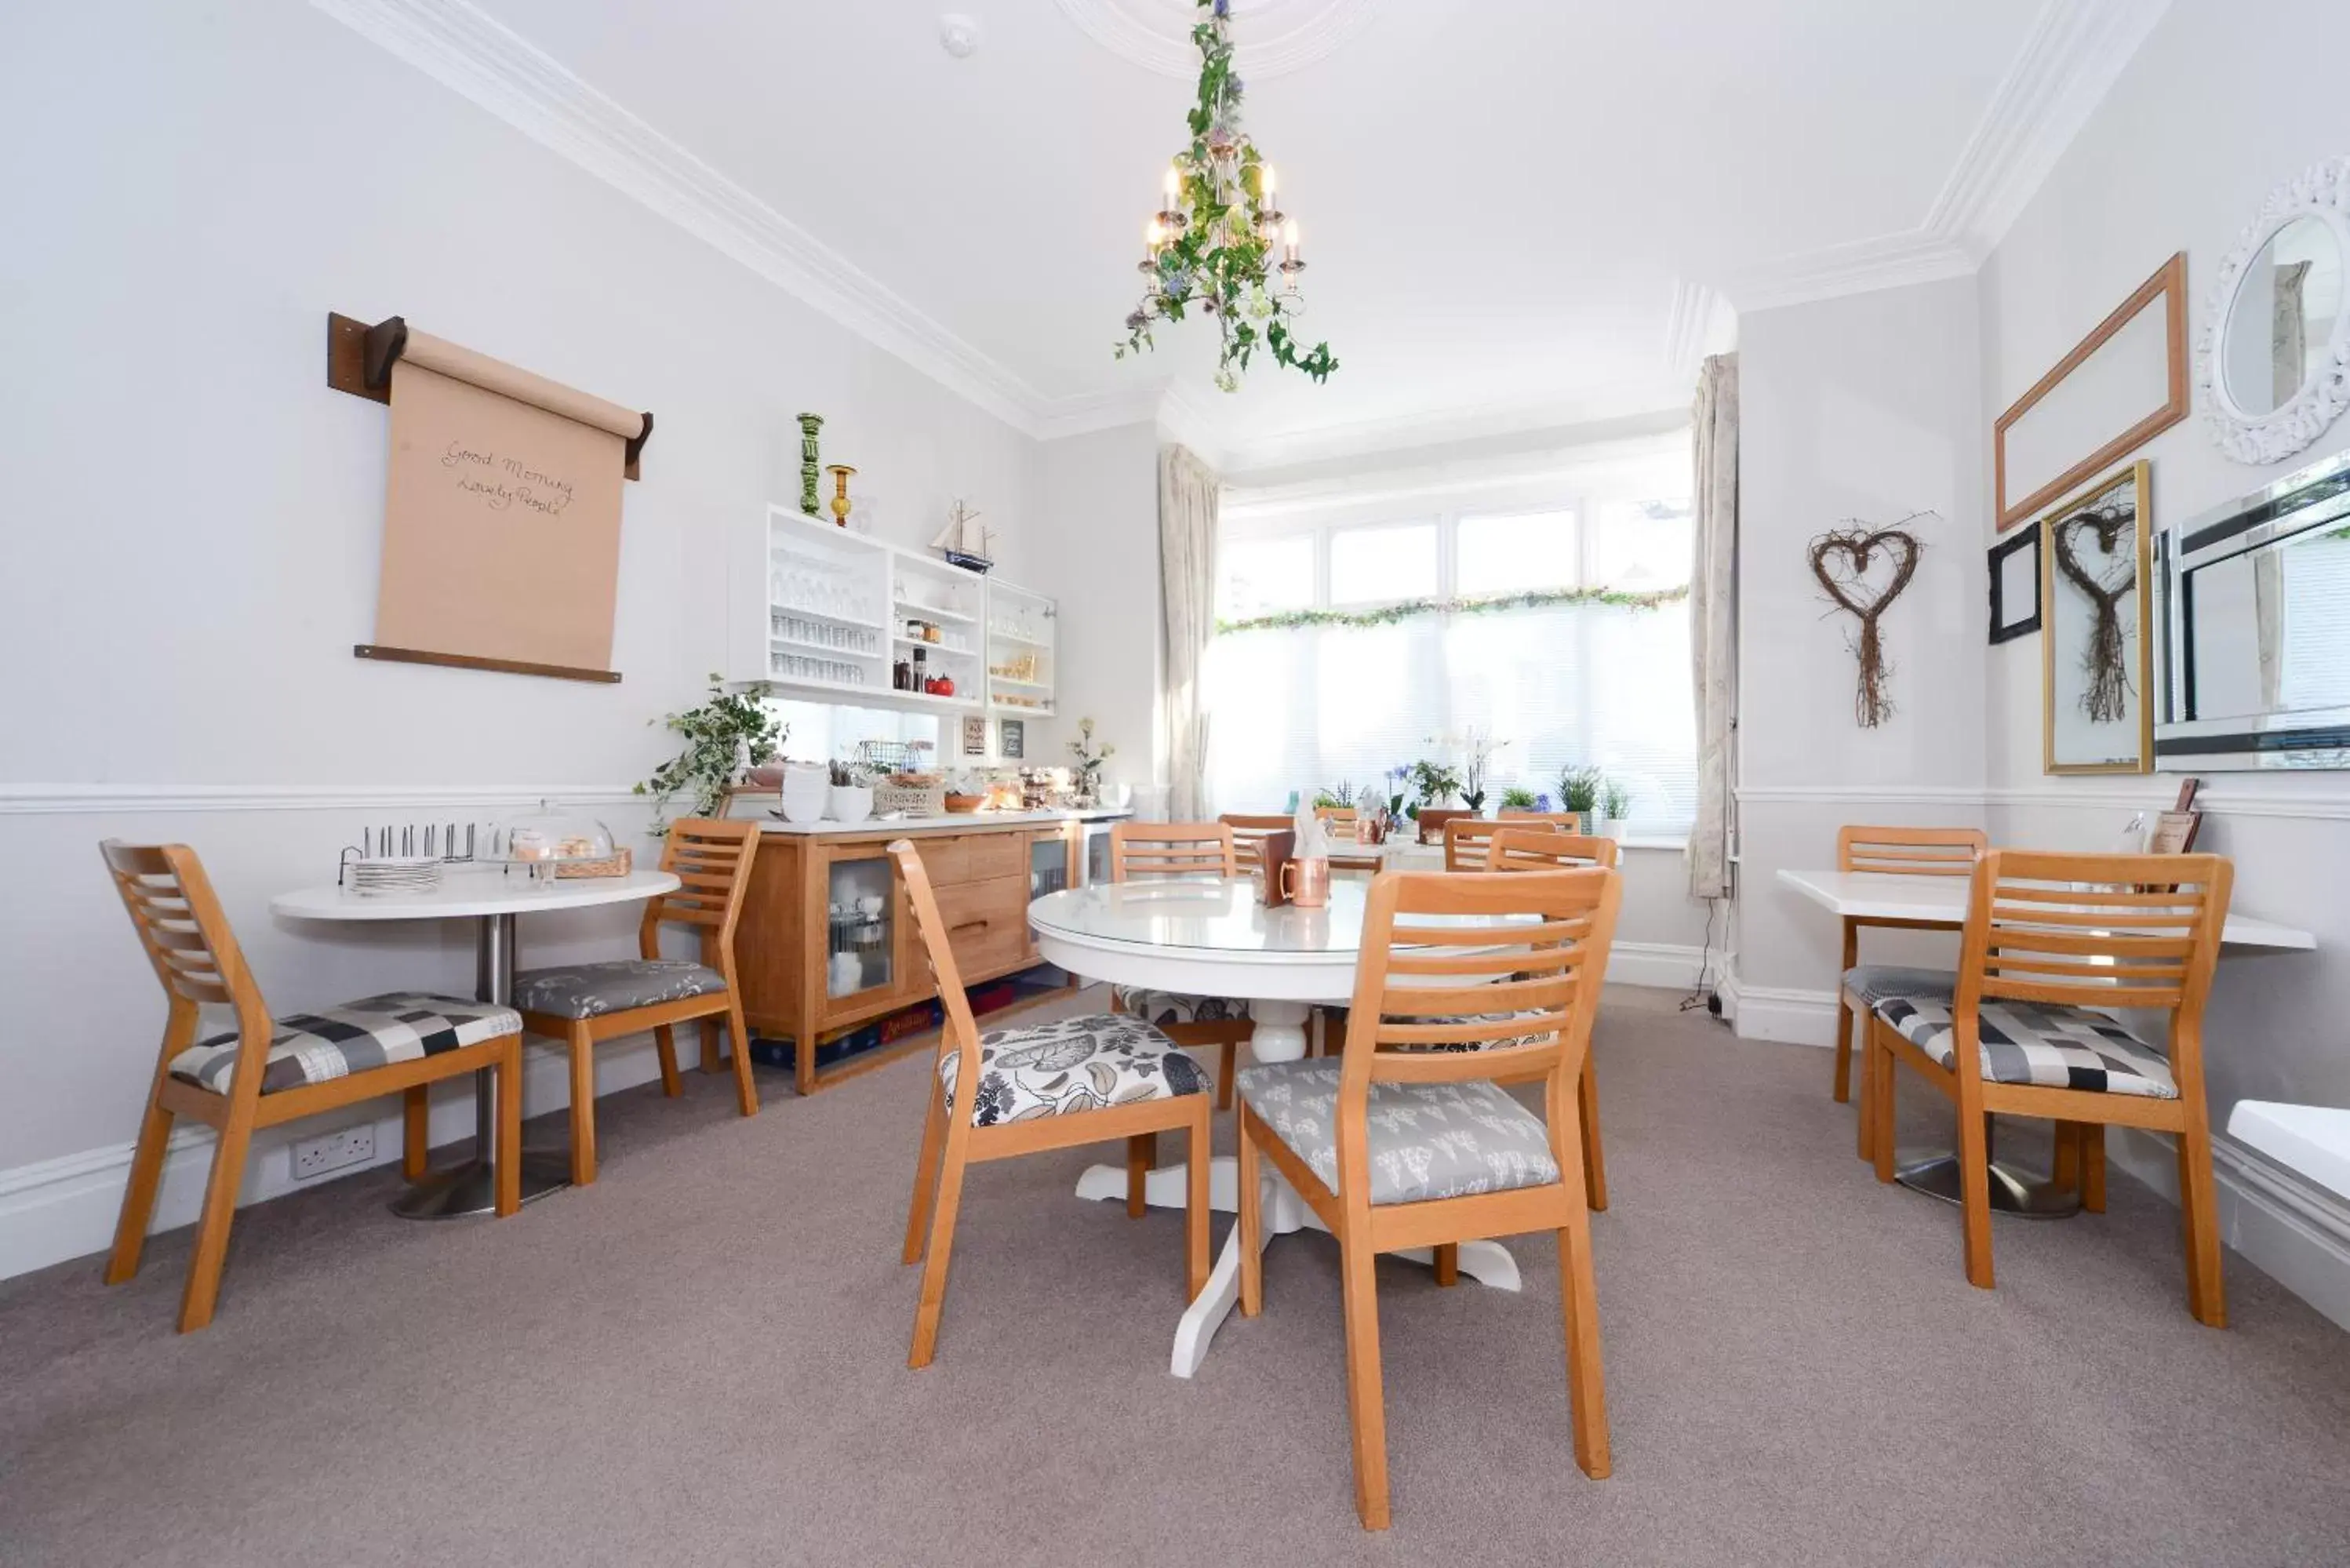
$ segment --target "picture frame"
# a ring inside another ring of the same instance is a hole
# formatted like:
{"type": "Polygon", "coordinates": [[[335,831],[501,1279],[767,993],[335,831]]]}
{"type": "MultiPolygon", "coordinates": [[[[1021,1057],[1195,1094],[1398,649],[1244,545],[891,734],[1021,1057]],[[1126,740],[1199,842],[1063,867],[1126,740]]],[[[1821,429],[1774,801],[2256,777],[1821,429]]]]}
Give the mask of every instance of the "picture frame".
{"type": "Polygon", "coordinates": [[[961,753],[967,757],[984,757],[987,753],[987,725],[983,717],[967,716],[962,720],[961,753]]]}
{"type": "Polygon", "coordinates": [[[999,720],[1000,752],[1005,760],[1019,760],[1024,756],[1024,721],[1009,719],[999,720]]]}
{"type": "Polygon", "coordinates": [[[2043,772],[2051,775],[2147,774],[2153,769],[2151,463],[2139,459],[2050,511],[2040,520],[2043,726],[2043,772]]]}
{"type": "Polygon", "coordinates": [[[2040,532],[2037,528],[2022,532],[1992,546],[1988,553],[1989,580],[1989,642],[1994,646],[2039,632],[2042,626],[2040,532]]]}

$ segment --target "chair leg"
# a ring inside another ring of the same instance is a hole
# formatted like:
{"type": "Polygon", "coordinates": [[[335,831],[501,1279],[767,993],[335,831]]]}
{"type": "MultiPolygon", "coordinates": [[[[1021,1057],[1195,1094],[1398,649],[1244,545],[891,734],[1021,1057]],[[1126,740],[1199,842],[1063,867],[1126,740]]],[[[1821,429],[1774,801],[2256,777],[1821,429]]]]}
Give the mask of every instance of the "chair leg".
{"type": "Polygon", "coordinates": [[[137,1272],[152,1213],[174,1117],[172,1114],[155,1103],[152,1093],[144,1116],[119,1219],[113,1248],[103,1278],[107,1284],[119,1284],[131,1278],[137,1272]]]}
{"type": "Polygon", "coordinates": [[[2190,1313],[2199,1322],[2212,1328],[2226,1328],[2227,1322],[2215,1189],[2208,1131],[2197,1127],[2178,1135],[2178,1171],[2190,1313]]]}
{"type": "Polygon", "coordinates": [[[1237,1154],[1237,1222],[1240,1239],[1240,1311],[1245,1318],[1261,1314],[1263,1299],[1261,1157],[1252,1131],[1253,1119],[1244,1100],[1240,1103],[1235,1113],[1237,1154]]]}
{"type": "Polygon", "coordinates": [[[1457,1285],[1459,1275],[1459,1247],[1457,1242],[1442,1242],[1433,1248],[1433,1269],[1435,1283],[1439,1286],[1448,1288],[1457,1285]]]}
{"type": "Polygon", "coordinates": [[[1211,1113],[1205,1096],[1192,1096],[1198,1103],[1189,1129],[1185,1227],[1186,1231],[1186,1303],[1195,1300],[1206,1287],[1209,1272],[1209,1238],[1211,1149],[1211,1113]]]}
{"type": "Polygon", "coordinates": [[[1233,1100],[1233,1085],[1237,1068],[1238,1042],[1228,1040],[1222,1044],[1221,1068],[1216,1085],[1215,1108],[1220,1111],[1230,1110],[1233,1100]]]}
{"type": "Polygon", "coordinates": [[[584,1187],[596,1181],[598,1161],[594,1113],[595,1090],[593,1039],[584,1021],[574,1023],[569,1033],[571,1180],[574,1186],[584,1187]]]}
{"type": "Polygon", "coordinates": [[[943,1095],[933,1075],[901,1255],[902,1262],[910,1265],[922,1259],[926,1224],[933,1199],[941,1150],[946,1136],[948,1113],[943,1095]]]}
{"type": "Polygon", "coordinates": [[[1967,1092],[1968,1078],[1961,1076],[1959,1109],[1959,1144],[1965,1272],[1970,1282],[1986,1291],[1994,1287],[1990,1220],[1988,1131],[1977,1096],[1967,1092]]]}
{"type": "Polygon", "coordinates": [[[1382,1380],[1377,1312],[1374,1255],[1367,1242],[1341,1236],[1344,1308],[1350,1415],[1358,1517],[1366,1530],[1385,1530],[1390,1523],[1382,1380]]]}
{"type": "Polygon", "coordinates": [[[1871,1021],[1865,1016],[1856,1022],[1862,1034],[1859,1049],[1861,1061],[1861,1080],[1856,1117],[1856,1154],[1864,1161],[1872,1161],[1875,1119],[1877,1106],[1876,1076],[1879,1064],[1877,1053],[1870,1048],[1867,1033],[1871,1021]]]}
{"type": "Polygon", "coordinates": [[[1847,1102],[1850,1096],[1850,1073],[1853,1050],[1852,1036],[1855,1021],[1850,997],[1839,988],[1837,1024],[1834,1069],[1834,1098],[1839,1103],[1847,1102]]]}
{"type": "Polygon", "coordinates": [[[725,1023],[731,1033],[734,1074],[741,1114],[747,1117],[757,1114],[759,1105],[748,1047],[747,1028],[739,998],[731,1003],[725,1023]]]}
{"type": "Polygon", "coordinates": [[[1590,1210],[1602,1211],[1608,1208],[1595,1064],[1592,1054],[1586,1050],[1576,1089],[1586,1200],[1590,1210]]]}
{"type": "Polygon", "coordinates": [[[421,1084],[409,1087],[403,1094],[403,1137],[402,1171],[404,1178],[412,1181],[420,1179],[428,1173],[430,1154],[429,1085],[421,1084]]]}
{"type": "Polygon", "coordinates": [[[2094,1213],[2104,1213],[2106,1205],[2106,1191],[2105,1126],[2098,1123],[2088,1123],[2083,1128],[2081,1193],[2084,1210],[2094,1213]]]}
{"type": "Polygon", "coordinates": [[[1866,1047],[1870,1054],[1869,1085],[1876,1101],[1869,1120],[1875,1175],[1881,1184],[1890,1184],[1894,1181],[1896,1083],[1898,1068],[1890,1050],[1877,1038],[1877,1032],[1885,1026],[1872,1018],[1866,1047]]]}
{"type": "Polygon", "coordinates": [[[713,1015],[700,1020],[701,1071],[707,1075],[715,1075],[724,1071],[721,1052],[719,1019],[713,1015]]]}
{"type": "Polygon", "coordinates": [[[959,1144],[951,1140],[941,1170],[938,1194],[931,1227],[909,1366],[916,1370],[928,1366],[933,1357],[941,1313],[965,1165],[959,1144]]]}
{"type": "Polygon", "coordinates": [[[214,1314],[227,1244],[249,1144],[250,1126],[233,1114],[227,1125],[221,1128],[203,1207],[178,1323],[179,1333],[189,1333],[207,1326],[214,1314]]]}
{"type": "Polygon", "coordinates": [[[494,1212],[500,1217],[510,1217],[521,1207],[523,1069],[523,1038],[519,1033],[512,1037],[496,1067],[496,1113],[494,1192],[494,1212]]]}
{"type": "Polygon", "coordinates": [[[1607,1478],[1612,1470],[1611,1445],[1606,1407],[1600,1338],[1596,1299],[1596,1277],[1590,1250],[1588,1211],[1575,1214],[1569,1225],[1556,1231],[1568,1387],[1576,1462],[1594,1480],[1607,1478]]]}
{"type": "Polygon", "coordinates": [[[1127,1169],[1128,1179],[1127,1210],[1129,1218],[1139,1220],[1147,1211],[1146,1179],[1157,1161],[1157,1142],[1155,1133],[1131,1135],[1128,1139],[1127,1169]]]}
{"type": "Polygon", "coordinates": [[[675,1098],[682,1093],[676,1054],[673,1025],[658,1025],[653,1028],[664,1096],[675,1098]]]}

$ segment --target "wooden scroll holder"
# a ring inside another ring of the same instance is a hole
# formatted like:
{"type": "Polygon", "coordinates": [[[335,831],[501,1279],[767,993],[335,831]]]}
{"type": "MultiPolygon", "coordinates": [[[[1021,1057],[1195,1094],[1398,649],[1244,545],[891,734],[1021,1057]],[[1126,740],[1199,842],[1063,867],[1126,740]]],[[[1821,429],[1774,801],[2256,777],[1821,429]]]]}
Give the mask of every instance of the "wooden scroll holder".
{"type": "Polygon", "coordinates": [[[1295,833],[1294,829],[1281,829],[1265,834],[1258,845],[1259,860],[1263,877],[1261,898],[1265,908],[1276,908],[1289,901],[1282,887],[1282,871],[1284,867],[1295,858],[1295,833]]]}

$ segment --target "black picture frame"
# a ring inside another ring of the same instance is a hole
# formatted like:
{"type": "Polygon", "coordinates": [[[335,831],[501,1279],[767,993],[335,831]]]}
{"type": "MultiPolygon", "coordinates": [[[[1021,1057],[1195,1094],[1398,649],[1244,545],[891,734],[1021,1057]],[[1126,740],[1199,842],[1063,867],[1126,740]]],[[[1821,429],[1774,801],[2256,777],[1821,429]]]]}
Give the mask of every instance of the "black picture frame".
{"type": "Polygon", "coordinates": [[[1001,754],[1007,760],[1021,760],[1024,754],[1024,721],[1006,719],[999,722],[1001,754]]]}
{"type": "Polygon", "coordinates": [[[2038,553],[2043,530],[2034,524],[1993,545],[1988,552],[1989,641],[1993,646],[2035,633],[2042,629],[2041,575],[2038,553]],[[2027,550],[2032,552],[2029,572],[2025,574],[2030,594],[2028,610],[2008,604],[2002,583],[2012,557],[2027,550]]]}

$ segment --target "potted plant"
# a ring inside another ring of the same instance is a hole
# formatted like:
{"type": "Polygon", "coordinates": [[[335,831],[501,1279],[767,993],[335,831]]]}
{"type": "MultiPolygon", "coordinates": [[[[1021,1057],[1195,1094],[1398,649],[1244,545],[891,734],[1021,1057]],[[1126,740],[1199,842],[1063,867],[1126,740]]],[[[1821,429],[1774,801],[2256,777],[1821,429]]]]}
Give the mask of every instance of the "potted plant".
{"type": "Polygon", "coordinates": [[[1461,787],[1461,778],[1450,765],[1424,758],[1411,765],[1409,779],[1415,800],[1406,812],[1418,826],[1419,841],[1425,843],[1441,839],[1444,823],[1453,817],[1468,814],[1457,808],[1446,808],[1443,803],[1453,798],[1461,787]]]}
{"type": "Polygon", "coordinates": [[[685,739],[681,753],[655,770],[650,778],[633,785],[633,793],[654,796],[654,834],[666,833],[668,803],[678,794],[691,792],[696,815],[712,817],[722,813],[726,794],[748,769],[765,766],[775,759],[788,729],[765,705],[771,687],[764,681],[747,683],[740,691],[729,691],[721,675],[711,674],[709,698],[698,707],[653,721],[685,739]]]}
{"type": "Polygon", "coordinates": [[[843,761],[830,763],[827,814],[831,819],[846,824],[861,823],[870,816],[873,807],[873,792],[868,779],[854,766],[843,761]]]}
{"type": "Polygon", "coordinates": [[[1095,722],[1087,716],[1078,721],[1079,737],[1067,742],[1069,751],[1076,757],[1075,780],[1077,805],[1090,806],[1099,803],[1103,765],[1115,753],[1115,744],[1104,742],[1097,747],[1094,741],[1095,722]]]}
{"type": "Polygon", "coordinates": [[[1502,791],[1498,805],[1499,814],[1506,815],[1513,812],[1529,813],[1539,810],[1542,798],[1534,792],[1520,785],[1512,785],[1502,791]]]}
{"type": "Polygon", "coordinates": [[[1461,772],[1460,797],[1471,815],[1482,814],[1487,794],[1485,786],[1490,762],[1500,747],[1493,740],[1490,730],[1472,725],[1466,730],[1462,746],[1463,763],[1461,772]]]}
{"type": "Polygon", "coordinates": [[[1604,836],[1620,839],[1623,835],[1625,819],[1627,815],[1631,798],[1628,789],[1622,784],[1613,779],[1605,781],[1602,791],[1602,818],[1597,831],[1604,836]]]}
{"type": "Polygon", "coordinates": [[[1591,826],[1599,809],[1605,780],[1602,772],[1597,767],[1571,765],[1563,770],[1559,778],[1560,811],[1578,814],[1586,826],[1591,826]]]}

